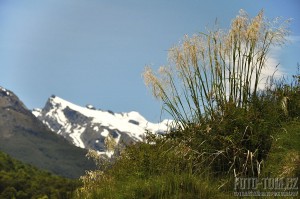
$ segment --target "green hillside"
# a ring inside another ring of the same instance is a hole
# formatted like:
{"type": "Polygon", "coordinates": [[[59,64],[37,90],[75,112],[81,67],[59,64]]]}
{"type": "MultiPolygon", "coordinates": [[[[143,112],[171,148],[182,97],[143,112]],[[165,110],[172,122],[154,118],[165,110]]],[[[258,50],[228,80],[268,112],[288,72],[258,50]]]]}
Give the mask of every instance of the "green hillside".
{"type": "Polygon", "coordinates": [[[294,176],[300,178],[300,120],[293,120],[295,121],[290,121],[283,124],[282,128],[274,137],[274,141],[268,157],[266,161],[266,167],[264,170],[264,175],[283,176],[294,176]]]}
{"type": "Polygon", "coordinates": [[[3,199],[18,198],[16,199],[39,198],[72,198],[72,193],[81,183],[77,180],[73,180],[53,175],[48,172],[40,170],[30,165],[25,164],[12,158],[8,155],[0,151],[0,198],[3,199]]]}

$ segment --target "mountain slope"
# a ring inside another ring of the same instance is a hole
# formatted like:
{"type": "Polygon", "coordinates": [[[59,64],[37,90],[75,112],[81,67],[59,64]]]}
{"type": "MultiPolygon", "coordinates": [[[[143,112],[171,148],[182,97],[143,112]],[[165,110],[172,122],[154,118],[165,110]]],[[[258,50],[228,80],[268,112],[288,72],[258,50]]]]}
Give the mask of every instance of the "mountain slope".
{"type": "Polygon", "coordinates": [[[51,96],[48,100],[44,108],[42,109],[34,109],[33,114],[51,129],[58,134],[63,136],[72,143],[78,147],[96,150],[100,153],[110,156],[113,154],[113,149],[109,149],[105,143],[109,142],[113,142],[115,146],[120,146],[122,142],[126,144],[143,140],[145,135],[146,130],[155,133],[165,133],[167,130],[169,121],[165,120],[161,123],[154,124],[149,122],[137,112],[121,113],[114,113],[111,111],[96,110],[92,105],[87,105],[87,107],[81,107],[55,96],[51,96]]]}
{"type": "Polygon", "coordinates": [[[86,151],[71,144],[56,134],[52,132],[30,112],[18,98],[15,94],[1,87],[0,88],[0,150],[8,154],[17,159],[33,165],[39,168],[51,171],[53,173],[67,177],[76,178],[84,174],[86,170],[94,168],[94,164],[85,157],[86,151]]]}

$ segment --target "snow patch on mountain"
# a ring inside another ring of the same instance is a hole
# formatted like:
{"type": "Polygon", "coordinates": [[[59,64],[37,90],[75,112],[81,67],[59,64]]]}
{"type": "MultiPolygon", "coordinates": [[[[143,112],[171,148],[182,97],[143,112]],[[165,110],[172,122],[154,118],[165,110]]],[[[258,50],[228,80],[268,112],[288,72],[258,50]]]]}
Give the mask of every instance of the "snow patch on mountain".
{"type": "Polygon", "coordinates": [[[4,92],[7,96],[10,96],[10,92],[4,88],[0,86],[0,91],[4,92]]]}
{"type": "Polygon", "coordinates": [[[85,107],[81,107],[56,96],[52,96],[48,100],[44,108],[42,109],[35,109],[31,112],[53,131],[67,139],[75,145],[82,148],[92,149],[97,151],[101,154],[105,154],[110,157],[112,156],[114,152],[107,149],[105,145],[105,140],[108,136],[113,139],[117,146],[122,143],[130,143],[144,140],[146,130],[147,131],[158,134],[166,133],[171,125],[171,121],[165,120],[160,123],[152,123],[148,121],[141,115],[137,112],[133,111],[128,113],[114,113],[110,111],[96,110],[93,105],[88,105],[85,107]]]}

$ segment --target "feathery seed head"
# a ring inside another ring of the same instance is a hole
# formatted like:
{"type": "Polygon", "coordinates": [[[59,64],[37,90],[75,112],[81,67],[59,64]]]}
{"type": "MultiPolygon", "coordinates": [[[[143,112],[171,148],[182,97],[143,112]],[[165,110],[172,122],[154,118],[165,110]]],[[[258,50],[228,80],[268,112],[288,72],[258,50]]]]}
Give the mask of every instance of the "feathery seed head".
{"type": "Polygon", "coordinates": [[[147,87],[148,87],[152,90],[152,94],[153,94],[155,98],[160,99],[162,99],[163,95],[162,85],[160,81],[155,75],[150,67],[146,67],[144,73],[143,72],[144,81],[147,87]]]}

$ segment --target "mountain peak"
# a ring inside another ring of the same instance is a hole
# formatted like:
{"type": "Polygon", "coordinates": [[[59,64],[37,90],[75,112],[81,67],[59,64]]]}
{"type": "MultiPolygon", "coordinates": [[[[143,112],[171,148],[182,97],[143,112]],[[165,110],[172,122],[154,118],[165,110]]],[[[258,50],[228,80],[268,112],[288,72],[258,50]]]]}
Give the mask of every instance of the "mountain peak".
{"type": "Polygon", "coordinates": [[[0,86],[0,91],[1,93],[6,95],[9,96],[10,94],[10,92],[6,89],[0,86]]]}
{"type": "Polygon", "coordinates": [[[28,114],[27,108],[19,98],[11,91],[7,89],[0,86],[0,106],[5,107],[7,109],[11,109],[20,112],[28,114]]]}
{"type": "Polygon", "coordinates": [[[123,143],[130,143],[143,140],[145,136],[146,130],[155,133],[165,133],[168,129],[170,125],[170,121],[164,121],[161,123],[152,123],[146,120],[142,115],[135,111],[133,111],[126,113],[114,113],[110,111],[97,110],[94,106],[90,105],[83,107],[77,105],[54,95],[52,95],[48,100],[44,108],[42,109],[34,109],[33,114],[51,129],[58,134],[61,135],[78,147],[96,150],[98,153],[105,154],[109,156],[113,154],[106,146],[107,139],[113,139],[113,140],[117,147],[123,143]]]}

